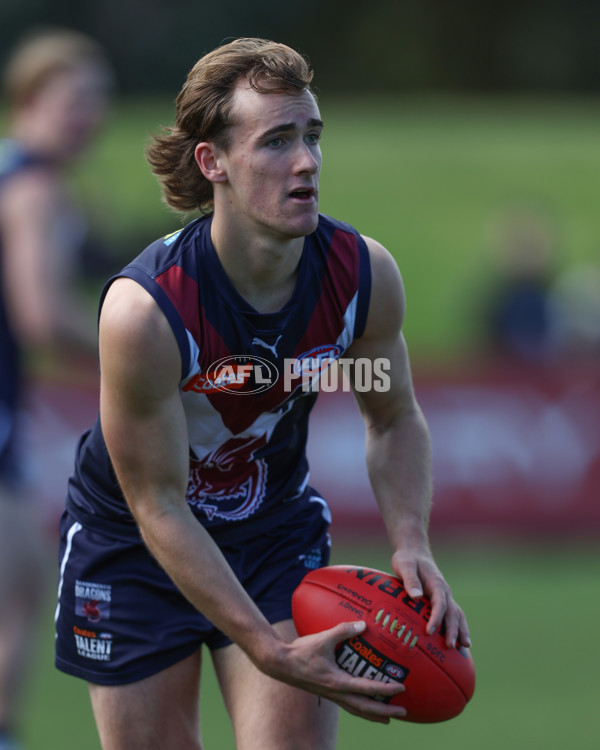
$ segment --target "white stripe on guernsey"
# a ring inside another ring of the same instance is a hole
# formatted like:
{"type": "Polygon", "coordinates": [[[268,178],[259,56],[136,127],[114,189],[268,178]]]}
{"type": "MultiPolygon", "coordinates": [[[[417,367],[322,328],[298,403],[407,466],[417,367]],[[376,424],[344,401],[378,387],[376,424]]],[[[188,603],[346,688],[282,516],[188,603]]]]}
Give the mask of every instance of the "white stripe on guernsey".
{"type": "Polygon", "coordinates": [[[312,502],[318,503],[322,505],[322,513],[323,517],[328,523],[332,523],[332,518],[330,509],[326,501],[322,498],[318,496],[313,495],[308,499],[312,502]]]}
{"type": "Polygon", "coordinates": [[[354,337],[354,333],[358,300],[358,291],[357,291],[348,305],[345,311],[343,319],[344,321],[344,328],[336,342],[338,345],[343,347],[344,351],[351,345],[354,337]]]}
{"type": "Polygon", "coordinates": [[[301,484],[298,488],[297,492],[297,496],[299,496],[303,493],[307,486],[309,481],[309,476],[310,476],[309,472],[307,472],[302,483],[301,484]]]}
{"type": "Polygon", "coordinates": [[[79,522],[75,522],[70,528],[67,535],[67,542],[64,555],[60,567],[60,578],[58,588],[58,601],[55,614],[55,624],[57,623],[60,612],[60,598],[64,581],[64,575],[66,567],[72,548],[72,543],[74,535],[82,529],[82,526],[79,522]]]}
{"type": "Polygon", "coordinates": [[[185,381],[198,372],[200,368],[198,364],[198,360],[200,352],[199,348],[190,331],[186,327],[186,332],[190,348],[190,360],[188,364],[188,370],[184,378],[185,381]]]}

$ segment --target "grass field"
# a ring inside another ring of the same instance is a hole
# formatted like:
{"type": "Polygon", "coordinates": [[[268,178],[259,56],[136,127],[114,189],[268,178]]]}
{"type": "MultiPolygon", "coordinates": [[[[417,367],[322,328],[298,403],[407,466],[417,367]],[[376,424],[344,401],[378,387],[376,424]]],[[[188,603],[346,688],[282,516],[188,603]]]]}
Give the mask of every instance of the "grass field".
{"type": "MultiPolygon", "coordinates": [[[[600,702],[599,663],[596,638],[600,612],[600,559],[597,548],[583,544],[529,545],[487,544],[463,540],[454,544],[439,542],[436,555],[460,602],[468,613],[473,640],[473,654],[477,671],[476,694],[461,716],[449,722],[428,726],[400,722],[381,727],[345,714],[342,718],[338,750],[391,750],[402,746],[442,747],[446,750],[565,750],[596,750],[600,745],[600,722],[597,708],[600,702]]],[[[100,750],[84,684],[52,669],[52,617],[50,611],[40,640],[34,680],[28,702],[26,736],[28,750],[100,750]]],[[[207,750],[234,750],[232,735],[210,668],[203,687],[201,709],[204,719],[204,737],[207,750]]],[[[351,562],[389,569],[388,557],[381,544],[368,547],[339,542],[333,562],[351,562]]]]}
{"type": "MultiPolygon", "coordinates": [[[[323,141],[324,164],[321,183],[321,210],[356,225],[363,233],[376,237],[395,254],[404,277],[408,296],[407,335],[413,354],[426,356],[465,352],[477,345],[482,329],[477,315],[482,285],[488,283],[494,271],[490,261],[490,235],[501,216],[526,206],[547,218],[556,234],[560,267],[579,260],[597,258],[600,248],[600,213],[596,207],[600,184],[600,102],[574,99],[533,100],[509,98],[438,99],[332,100],[323,94],[321,108],[326,125],[323,141]]],[[[79,185],[93,206],[95,223],[105,232],[113,252],[130,257],[156,236],[178,227],[181,219],[160,205],[158,187],[144,160],[143,147],[150,133],[173,119],[170,101],[120,103],[79,185]]]]}

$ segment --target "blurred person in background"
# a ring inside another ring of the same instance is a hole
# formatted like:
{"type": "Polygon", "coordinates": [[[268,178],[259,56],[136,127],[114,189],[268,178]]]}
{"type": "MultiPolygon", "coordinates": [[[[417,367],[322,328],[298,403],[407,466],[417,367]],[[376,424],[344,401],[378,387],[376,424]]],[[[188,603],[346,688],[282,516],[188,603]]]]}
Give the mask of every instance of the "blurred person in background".
{"type": "Polygon", "coordinates": [[[512,360],[521,364],[544,365],[553,362],[557,355],[557,308],[554,303],[551,291],[556,272],[558,249],[552,224],[544,214],[526,206],[516,206],[502,215],[495,227],[491,241],[494,264],[494,285],[483,305],[487,340],[493,354],[512,360]]]}
{"type": "Polygon", "coordinates": [[[96,352],[95,314],[77,293],[76,276],[86,231],[85,222],[67,185],[66,170],[89,146],[105,116],[112,74],[103,52],[93,39],[68,29],[49,29],[30,34],[20,42],[5,67],[2,90],[8,111],[8,133],[0,142],[0,750],[17,748],[20,697],[38,612],[44,596],[47,562],[42,521],[24,473],[24,456],[19,455],[19,414],[29,358],[66,363],[69,355],[96,352]]]}

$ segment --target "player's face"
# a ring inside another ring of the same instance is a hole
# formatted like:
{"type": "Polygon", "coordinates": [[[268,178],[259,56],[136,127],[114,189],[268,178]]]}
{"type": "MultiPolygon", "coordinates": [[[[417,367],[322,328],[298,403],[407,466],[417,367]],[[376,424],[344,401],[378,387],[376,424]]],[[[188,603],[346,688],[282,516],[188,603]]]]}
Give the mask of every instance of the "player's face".
{"type": "Polygon", "coordinates": [[[108,101],[108,76],[104,70],[92,63],[83,63],[77,68],[72,68],[56,73],[36,95],[30,103],[30,115],[40,123],[40,145],[58,160],[68,160],[79,155],[90,143],[104,119],[108,101]]]}
{"type": "Polygon", "coordinates": [[[226,178],[223,186],[227,199],[218,205],[229,212],[229,218],[244,231],[256,232],[284,240],[304,236],[314,231],[318,221],[318,192],[321,163],[320,137],[323,126],[317,104],[312,94],[307,91],[297,94],[261,94],[244,84],[238,86],[234,95],[233,123],[230,135],[230,145],[222,157],[226,178]]]}

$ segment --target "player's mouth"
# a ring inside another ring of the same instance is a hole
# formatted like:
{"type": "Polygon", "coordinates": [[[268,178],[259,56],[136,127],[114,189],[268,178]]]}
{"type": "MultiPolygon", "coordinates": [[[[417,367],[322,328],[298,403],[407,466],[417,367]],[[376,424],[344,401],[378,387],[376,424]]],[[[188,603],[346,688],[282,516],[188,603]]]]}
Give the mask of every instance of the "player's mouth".
{"type": "Polygon", "coordinates": [[[311,203],[315,201],[317,196],[316,190],[313,188],[308,188],[302,187],[291,191],[288,195],[289,198],[295,201],[303,203],[311,203]]]}

